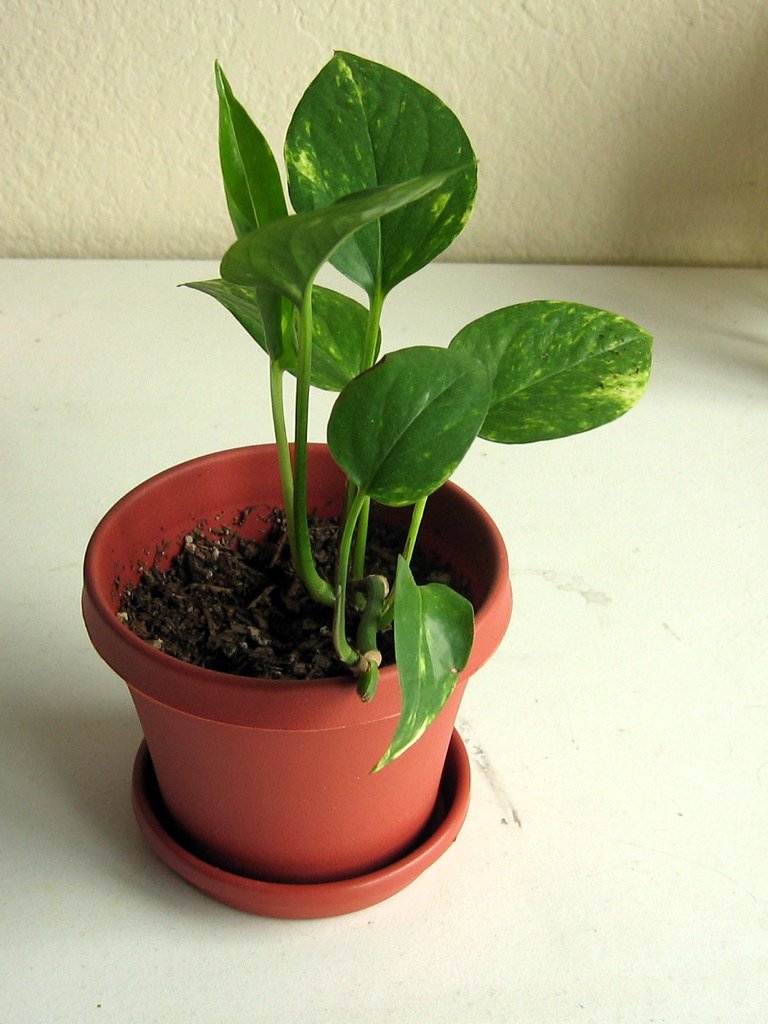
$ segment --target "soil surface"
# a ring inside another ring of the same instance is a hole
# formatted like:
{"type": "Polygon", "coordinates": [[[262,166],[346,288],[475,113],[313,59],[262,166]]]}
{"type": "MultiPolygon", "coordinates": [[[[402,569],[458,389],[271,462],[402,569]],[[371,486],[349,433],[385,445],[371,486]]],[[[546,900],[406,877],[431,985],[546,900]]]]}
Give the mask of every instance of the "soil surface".
{"type": "MultiPolygon", "coordinates": [[[[145,572],[138,585],[124,589],[118,614],[134,633],[164,652],[189,663],[232,674],[270,678],[320,678],[344,673],[332,644],[332,611],[311,601],[291,564],[283,513],[274,512],[271,533],[265,542],[254,542],[229,529],[198,530],[185,537],[183,549],[166,572],[153,567],[145,572]]],[[[370,530],[366,571],[393,579],[397,551],[402,550],[404,535],[373,520],[370,530]]],[[[340,528],[337,521],[313,521],[309,532],[319,573],[331,581],[340,528]]],[[[449,574],[426,564],[416,552],[411,566],[418,582],[450,582],[449,574]]],[[[385,665],[393,660],[392,630],[379,637],[385,665]]],[[[355,611],[348,609],[348,632],[354,637],[355,611]]]]}

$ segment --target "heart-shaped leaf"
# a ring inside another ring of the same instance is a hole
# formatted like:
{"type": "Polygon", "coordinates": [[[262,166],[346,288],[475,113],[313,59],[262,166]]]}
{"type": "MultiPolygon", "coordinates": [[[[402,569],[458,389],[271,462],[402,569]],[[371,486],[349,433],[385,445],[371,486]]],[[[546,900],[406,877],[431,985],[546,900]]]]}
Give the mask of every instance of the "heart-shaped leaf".
{"type": "Polygon", "coordinates": [[[396,574],[395,629],[396,658],[402,701],[401,715],[391,744],[374,769],[378,771],[403,753],[421,736],[438,715],[450,697],[462,670],[468,662],[473,642],[474,616],[470,602],[447,586],[440,584],[417,585],[405,560],[400,555],[396,574]]]}
{"type": "Polygon", "coordinates": [[[476,190],[477,176],[472,147],[461,125],[451,110],[426,88],[387,67],[345,52],[337,52],[307,89],[297,107],[287,133],[285,153],[291,199],[297,211],[321,208],[352,192],[405,180],[435,169],[464,167],[443,189],[359,232],[336,252],[331,262],[371,295],[379,288],[384,295],[396,284],[434,259],[460,233],[470,214],[476,190]]]}
{"type": "MultiPolygon", "coordinates": [[[[311,383],[318,388],[331,391],[339,391],[363,370],[367,319],[367,309],[352,298],[327,288],[316,286],[313,290],[313,311],[314,317],[311,383]]],[[[293,344],[277,353],[270,350],[262,325],[259,298],[264,292],[257,293],[255,289],[217,279],[208,281],[190,282],[185,285],[215,297],[231,313],[253,338],[282,369],[296,374],[296,356],[293,344]]]]}
{"type": "Polygon", "coordinates": [[[408,505],[428,495],[446,481],[467,452],[486,416],[490,395],[490,382],[485,368],[472,357],[454,350],[420,346],[391,353],[348,385],[336,401],[329,418],[327,440],[334,458],[350,479],[370,497],[386,505],[408,505]]]}
{"type": "Polygon", "coordinates": [[[568,302],[534,301],[499,309],[482,317],[463,328],[451,342],[451,349],[476,356],[487,368],[493,382],[492,400],[479,436],[506,443],[524,443],[566,436],[595,428],[622,415],[637,402],[646,387],[651,367],[652,337],[631,321],[600,309],[568,302]]]}
{"type": "Polygon", "coordinates": [[[434,192],[455,172],[450,169],[431,173],[393,185],[373,189],[347,197],[331,206],[291,216],[271,223],[237,241],[225,254],[221,264],[221,276],[232,283],[267,288],[278,292],[299,306],[308,286],[339,244],[362,227],[389,212],[434,192]]]}

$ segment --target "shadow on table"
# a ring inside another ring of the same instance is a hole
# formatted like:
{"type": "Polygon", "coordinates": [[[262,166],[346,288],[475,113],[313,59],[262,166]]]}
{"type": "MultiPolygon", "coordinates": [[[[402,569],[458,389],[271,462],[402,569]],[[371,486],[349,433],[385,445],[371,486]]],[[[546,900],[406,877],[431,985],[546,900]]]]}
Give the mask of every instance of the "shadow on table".
{"type": "Polygon", "coordinates": [[[53,813],[50,824],[55,827],[69,817],[69,828],[76,824],[84,836],[105,839],[121,847],[132,818],[130,803],[130,783],[132,764],[142,734],[130,708],[118,706],[95,708],[85,703],[40,706],[24,703],[21,693],[15,702],[16,706],[8,709],[6,751],[17,764],[20,783],[22,775],[36,783],[37,792],[53,813]]]}
{"type": "Polygon", "coordinates": [[[7,712],[3,757],[7,764],[5,780],[12,792],[4,826],[29,836],[38,855],[71,863],[73,848],[82,852],[82,870],[93,874],[95,880],[109,878],[108,884],[139,886],[157,900],[167,883],[167,870],[157,861],[157,873],[146,869],[156,861],[139,833],[131,808],[131,777],[134,758],[141,739],[141,731],[130,703],[96,707],[73,702],[42,707],[25,702],[21,692],[7,712]]]}

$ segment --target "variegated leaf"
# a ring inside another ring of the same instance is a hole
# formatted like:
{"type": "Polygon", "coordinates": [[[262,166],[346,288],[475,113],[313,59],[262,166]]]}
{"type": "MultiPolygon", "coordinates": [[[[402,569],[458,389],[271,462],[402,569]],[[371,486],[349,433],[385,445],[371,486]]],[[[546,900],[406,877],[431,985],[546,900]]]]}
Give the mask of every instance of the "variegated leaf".
{"type": "Polygon", "coordinates": [[[504,443],[523,443],[561,437],[586,431],[616,419],[637,403],[647,384],[651,365],[652,337],[629,320],[603,310],[570,302],[534,301],[499,309],[465,326],[451,342],[450,348],[475,356],[486,366],[493,382],[491,404],[479,436],[504,443]]]}
{"type": "Polygon", "coordinates": [[[455,172],[449,169],[427,173],[415,178],[348,196],[331,206],[298,214],[270,223],[239,240],[227,250],[221,262],[221,277],[231,283],[270,289],[278,292],[300,307],[305,292],[322,266],[342,242],[361,228],[390,212],[426,196],[442,186],[455,172]]]}
{"type": "Polygon", "coordinates": [[[447,168],[464,168],[436,192],[360,231],[336,251],[331,262],[371,295],[379,288],[383,294],[438,256],[460,232],[469,216],[476,191],[477,176],[472,147],[457,117],[431,92],[412,80],[380,64],[338,51],[305,91],[287,133],[285,152],[291,198],[297,210],[321,209],[349,193],[405,180],[429,171],[447,168]]]}
{"type": "Polygon", "coordinates": [[[451,475],[472,444],[485,417],[490,395],[490,383],[484,367],[475,359],[457,351],[435,347],[419,346],[392,352],[347,385],[336,401],[329,418],[327,438],[332,455],[348,477],[368,496],[386,505],[399,506],[411,504],[433,492],[451,475]]]}
{"type": "MultiPolygon", "coordinates": [[[[348,296],[320,286],[313,288],[313,315],[311,383],[318,388],[331,391],[339,391],[364,369],[363,365],[368,313],[366,308],[348,296]]],[[[186,286],[208,294],[217,299],[238,321],[258,344],[286,371],[296,374],[296,355],[294,346],[290,344],[278,353],[271,351],[263,330],[259,300],[265,292],[257,293],[256,289],[216,279],[207,281],[189,282],[186,286]]],[[[292,337],[290,329],[286,327],[285,336],[292,337]]]]}
{"type": "Polygon", "coordinates": [[[399,557],[395,587],[395,635],[396,657],[402,701],[401,715],[390,745],[374,769],[379,770],[397,758],[416,742],[438,715],[452,694],[461,672],[469,660],[474,635],[474,613],[470,602],[447,586],[440,584],[417,585],[405,560],[399,557]]]}

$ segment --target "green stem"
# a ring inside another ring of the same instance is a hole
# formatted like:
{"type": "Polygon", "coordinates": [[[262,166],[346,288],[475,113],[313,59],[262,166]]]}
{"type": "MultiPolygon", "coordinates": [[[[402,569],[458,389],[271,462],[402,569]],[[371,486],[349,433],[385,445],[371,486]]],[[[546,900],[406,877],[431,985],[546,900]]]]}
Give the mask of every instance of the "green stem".
{"type": "Polygon", "coordinates": [[[278,362],[274,360],[270,363],[270,394],[273,425],[278,457],[278,462],[289,543],[292,555],[295,559],[295,540],[293,507],[294,493],[293,471],[286,428],[283,395],[283,371],[278,362]]]}
{"type": "Polygon", "coordinates": [[[375,695],[377,687],[379,675],[379,668],[378,664],[374,662],[361,674],[358,680],[357,690],[358,694],[364,703],[370,702],[375,695]]]}
{"type": "Polygon", "coordinates": [[[363,368],[364,370],[373,366],[377,356],[380,322],[383,304],[385,296],[378,284],[371,298],[367,321],[363,368]]]}
{"type": "Polygon", "coordinates": [[[365,599],[365,605],[363,613],[360,618],[356,640],[358,650],[364,654],[369,653],[374,654],[378,653],[377,648],[378,620],[383,608],[384,602],[389,592],[389,585],[387,579],[381,575],[372,575],[365,578],[363,584],[365,599]]]}
{"type": "Polygon", "coordinates": [[[358,693],[364,702],[370,701],[375,694],[378,680],[378,671],[382,656],[377,645],[378,622],[389,587],[386,578],[380,575],[371,575],[364,579],[365,601],[357,633],[357,645],[364,666],[358,680],[358,693]]]}
{"type": "Polygon", "coordinates": [[[355,541],[352,565],[352,579],[362,580],[365,575],[365,559],[368,529],[370,516],[370,498],[366,497],[363,507],[362,507],[355,535],[355,541]]]}
{"type": "MultiPolygon", "coordinates": [[[[424,496],[414,504],[408,533],[402,554],[406,563],[410,565],[424,513],[428,496],[424,496]]],[[[385,602],[379,622],[379,629],[382,630],[391,625],[394,615],[395,592],[397,588],[393,587],[385,602]]]]}
{"type": "Polygon", "coordinates": [[[312,345],[312,286],[310,282],[305,292],[299,312],[295,425],[294,472],[294,497],[293,501],[296,569],[312,598],[323,604],[330,606],[334,605],[334,592],[330,584],[318,574],[313,558],[309,534],[307,484],[308,455],[307,448],[312,345]]]}
{"type": "MultiPolygon", "coordinates": [[[[378,353],[379,327],[385,295],[378,283],[371,298],[367,319],[364,354],[363,371],[372,368],[378,353]]],[[[354,578],[361,579],[365,576],[365,557],[367,545],[370,511],[370,500],[367,499],[361,515],[356,534],[352,573],[354,578]]]]}
{"type": "Polygon", "coordinates": [[[352,666],[358,663],[359,653],[352,648],[347,639],[346,632],[346,600],[352,542],[357,521],[367,498],[362,492],[358,492],[347,515],[339,544],[336,574],[336,587],[333,632],[334,645],[341,660],[346,664],[352,666]]]}
{"type": "Polygon", "coordinates": [[[404,548],[403,555],[405,561],[409,566],[413,555],[425,509],[428,496],[425,496],[417,501],[414,505],[409,530],[404,548]]]}

